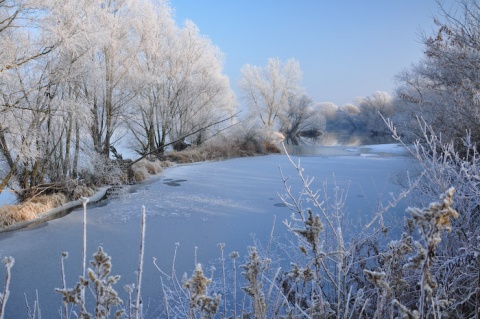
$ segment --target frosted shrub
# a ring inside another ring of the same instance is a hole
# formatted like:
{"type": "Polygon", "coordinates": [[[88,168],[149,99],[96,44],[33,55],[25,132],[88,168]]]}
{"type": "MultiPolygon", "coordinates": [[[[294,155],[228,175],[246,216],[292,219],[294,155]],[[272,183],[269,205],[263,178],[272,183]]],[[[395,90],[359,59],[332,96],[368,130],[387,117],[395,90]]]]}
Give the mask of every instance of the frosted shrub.
{"type": "Polygon", "coordinates": [[[171,272],[170,274],[165,273],[158,265],[155,257],[153,263],[161,275],[160,280],[164,301],[164,318],[186,318],[190,319],[199,318],[216,318],[221,306],[222,296],[218,293],[214,292],[213,283],[213,269],[211,277],[206,276],[200,263],[196,263],[196,267],[189,278],[185,272],[180,281],[176,273],[176,258],[179,245],[176,242],[171,272]]]}
{"type": "Polygon", "coordinates": [[[401,241],[393,242],[389,244],[390,252],[383,256],[385,272],[375,272],[364,270],[368,280],[381,291],[377,305],[376,318],[383,318],[382,313],[385,309],[387,301],[393,302],[402,318],[428,318],[432,316],[441,318],[445,306],[450,301],[442,299],[441,294],[437,294],[438,284],[432,271],[432,267],[436,261],[437,249],[441,241],[441,233],[451,231],[450,218],[458,218],[458,214],[452,207],[455,188],[451,188],[441,196],[439,201],[431,203],[428,207],[423,209],[411,208],[407,210],[412,216],[411,222],[420,235],[419,241],[413,241],[412,237],[403,234],[401,241]],[[412,304],[411,293],[408,297],[400,295],[401,289],[409,286],[417,286],[419,290],[414,293],[418,296],[418,302],[414,305],[417,309],[411,310],[404,303],[412,304]],[[417,285],[410,285],[402,279],[407,276],[408,269],[412,269],[414,273],[410,278],[418,278],[417,285]],[[414,255],[405,260],[405,256],[415,251],[414,255]]]}
{"type": "Polygon", "coordinates": [[[190,300],[189,307],[189,313],[187,318],[197,318],[197,314],[199,314],[201,318],[213,318],[218,311],[221,299],[220,295],[214,293],[212,297],[208,293],[208,287],[212,281],[204,275],[201,264],[198,264],[191,278],[185,280],[184,285],[190,300]]]}
{"type": "Polygon", "coordinates": [[[229,158],[253,156],[261,154],[279,153],[281,152],[276,143],[278,141],[272,141],[262,130],[236,127],[236,129],[228,134],[214,136],[200,145],[196,145],[179,152],[166,153],[166,158],[174,162],[181,163],[187,163],[211,160],[221,160],[229,158]]]}
{"type": "Polygon", "coordinates": [[[116,185],[121,184],[124,180],[124,174],[118,162],[109,159],[100,154],[92,153],[90,156],[89,166],[84,168],[80,173],[80,177],[84,180],[87,185],[99,186],[106,185],[116,185]]]}
{"type": "Polygon", "coordinates": [[[268,265],[268,260],[262,259],[259,255],[255,247],[249,247],[249,258],[246,264],[240,266],[244,269],[243,274],[247,281],[248,285],[242,288],[251,299],[253,304],[253,314],[255,318],[262,319],[266,318],[266,304],[265,297],[263,291],[263,281],[262,277],[268,265]]]}
{"type": "MultiPolygon", "coordinates": [[[[406,269],[404,269],[405,261],[408,255],[412,253],[415,249],[413,237],[403,233],[400,240],[393,240],[387,245],[387,249],[381,252],[378,256],[378,267],[382,270],[378,271],[371,271],[364,268],[363,273],[368,281],[373,284],[374,288],[368,294],[373,294],[372,299],[372,303],[374,306],[373,318],[383,318],[394,312],[390,304],[394,298],[401,300],[409,300],[414,293],[414,289],[408,279],[413,275],[406,269]],[[374,298],[375,293],[378,296],[374,298]]],[[[367,285],[365,288],[368,289],[367,285]]]]}
{"type": "MultiPolygon", "coordinates": [[[[92,318],[92,315],[86,310],[85,289],[88,288],[92,291],[95,297],[95,318],[109,318],[112,308],[123,303],[112,285],[118,282],[121,276],[110,276],[112,266],[110,257],[104,252],[102,247],[99,247],[97,252],[93,255],[94,259],[90,263],[92,267],[87,270],[87,278],[80,276],[79,281],[74,288],[68,289],[57,289],[55,290],[63,295],[63,301],[64,305],[71,304],[78,306],[80,311],[79,318],[92,318]]],[[[113,318],[120,318],[124,312],[122,309],[115,312],[113,318]]]]}
{"type": "MultiPolygon", "coordinates": [[[[461,317],[471,317],[480,307],[480,298],[475,297],[479,281],[478,272],[480,261],[478,257],[480,249],[480,183],[480,157],[477,144],[471,140],[471,136],[467,130],[461,146],[442,140],[441,135],[436,133],[433,127],[429,125],[422,119],[418,117],[417,122],[422,134],[421,138],[411,145],[406,145],[402,140],[401,135],[390,120],[385,120],[395,139],[404,146],[417,161],[417,167],[424,177],[415,190],[414,202],[416,206],[427,206],[429,202],[435,201],[437,194],[447,193],[451,185],[455,185],[455,209],[462,213],[451,222],[451,232],[446,232],[442,238],[442,244],[438,248],[438,260],[431,266],[438,284],[443,294],[449,296],[450,304],[445,312],[452,316],[461,317]]],[[[415,226],[412,219],[408,225],[412,230],[415,226]]]]}

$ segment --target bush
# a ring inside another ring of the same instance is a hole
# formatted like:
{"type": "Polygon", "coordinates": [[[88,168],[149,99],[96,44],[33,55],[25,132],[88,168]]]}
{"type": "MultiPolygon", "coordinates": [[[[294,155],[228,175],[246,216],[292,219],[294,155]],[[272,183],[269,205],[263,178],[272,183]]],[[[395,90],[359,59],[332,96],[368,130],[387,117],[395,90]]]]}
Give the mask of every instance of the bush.
{"type": "MultiPolygon", "coordinates": [[[[422,118],[416,118],[421,138],[411,145],[406,145],[391,121],[386,121],[396,140],[403,144],[417,161],[420,174],[424,177],[415,189],[415,204],[419,206],[425,206],[439,194],[448,192],[451,185],[455,185],[456,194],[455,209],[462,214],[452,222],[452,231],[444,235],[438,254],[432,265],[433,277],[438,281],[439,293],[443,294],[448,301],[443,312],[452,317],[465,318],[475,316],[480,306],[480,298],[476,296],[476,290],[479,284],[478,270],[480,266],[479,254],[480,250],[480,189],[478,181],[480,174],[480,155],[477,150],[477,145],[473,142],[469,132],[462,140],[462,145],[458,145],[455,141],[443,142],[441,135],[437,135],[433,127],[429,125],[422,118]]],[[[411,229],[414,225],[410,222],[406,228],[411,229]]]]}

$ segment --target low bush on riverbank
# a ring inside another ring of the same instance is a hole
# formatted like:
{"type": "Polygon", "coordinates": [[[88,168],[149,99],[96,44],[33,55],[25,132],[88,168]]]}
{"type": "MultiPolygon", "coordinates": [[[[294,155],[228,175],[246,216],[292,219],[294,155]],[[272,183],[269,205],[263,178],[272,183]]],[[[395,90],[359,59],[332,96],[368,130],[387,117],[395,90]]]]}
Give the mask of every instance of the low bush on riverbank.
{"type": "Polygon", "coordinates": [[[261,155],[280,153],[280,149],[276,145],[265,142],[263,145],[254,143],[241,145],[220,145],[210,144],[203,146],[190,148],[180,152],[174,152],[166,154],[166,158],[177,163],[189,163],[205,161],[220,160],[239,157],[247,157],[261,155]]]}

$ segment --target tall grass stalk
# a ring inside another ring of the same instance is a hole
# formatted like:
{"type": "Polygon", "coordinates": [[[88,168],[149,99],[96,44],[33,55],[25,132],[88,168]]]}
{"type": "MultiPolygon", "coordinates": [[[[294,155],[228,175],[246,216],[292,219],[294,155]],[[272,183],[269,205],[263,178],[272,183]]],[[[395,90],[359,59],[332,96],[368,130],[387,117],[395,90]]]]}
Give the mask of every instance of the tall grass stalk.
{"type": "Polygon", "coordinates": [[[143,265],[145,246],[145,242],[146,220],[146,213],[145,206],[142,206],[141,229],[141,236],[139,252],[139,263],[137,273],[136,297],[134,313],[134,319],[140,319],[141,311],[141,289],[142,283],[143,265]]]}
{"type": "MultiPolygon", "coordinates": [[[[60,260],[61,264],[61,273],[62,285],[62,289],[67,289],[66,282],[65,272],[64,261],[67,257],[68,259],[68,253],[66,252],[62,252],[62,255],[60,260]]],[[[68,319],[68,305],[67,303],[63,303],[62,306],[62,319],[68,319]]]]}
{"type": "Polygon", "coordinates": [[[10,287],[11,275],[11,270],[14,264],[15,260],[13,257],[4,257],[2,260],[6,270],[5,281],[4,286],[3,293],[0,294],[0,319],[4,318],[6,304],[10,294],[9,287],[10,287]]]}
{"type": "Polygon", "coordinates": [[[86,269],[87,239],[87,204],[89,200],[88,198],[82,196],[81,200],[83,207],[83,240],[82,261],[82,275],[85,279],[86,273],[86,269]]]}
{"type": "Polygon", "coordinates": [[[223,299],[223,309],[222,318],[225,318],[227,313],[227,305],[226,280],[226,274],[225,263],[224,250],[225,244],[223,243],[219,243],[218,245],[220,249],[221,254],[221,258],[222,276],[223,299]]]}
{"type": "Polygon", "coordinates": [[[233,306],[233,318],[237,318],[237,274],[236,261],[240,254],[236,251],[234,251],[230,253],[230,256],[232,260],[233,283],[233,302],[232,300],[233,306]]]}

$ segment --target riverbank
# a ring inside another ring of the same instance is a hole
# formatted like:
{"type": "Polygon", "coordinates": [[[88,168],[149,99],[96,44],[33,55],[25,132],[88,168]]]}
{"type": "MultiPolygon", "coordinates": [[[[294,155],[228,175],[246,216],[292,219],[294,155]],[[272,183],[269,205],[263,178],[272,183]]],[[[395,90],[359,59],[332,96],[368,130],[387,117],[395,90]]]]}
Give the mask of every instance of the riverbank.
{"type": "Polygon", "coordinates": [[[141,184],[152,177],[161,174],[164,168],[176,163],[184,164],[198,162],[225,160],[230,158],[245,157],[275,153],[280,153],[278,146],[268,142],[251,141],[240,143],[232,144],[227,147],[221,146],[229,143],[211,143],[177,152],[168,153],[161,161],[157,159],[153,161],[145,159],[133,162],[129,160],[123,161],[112,161],[112,165],[117,163],[118,169],[109,170],[121,175],[105,180],[117,180],[116,186],[106,185],[104,180],[100,185],[93,186],[97,181],[94,175],[87,177],[87,185],[76,185],[71,191],[64,187],[63,191],[56,190],[47,195],[34,196],[25,202],[0,207],[0,232],[9,232],[45,222],[52,219],[64,216],[73,209],[81,205],[80,197],[88,197],[91,204],[106,197],[109,189],[141,184]]]}
{"type": "MultiPolygon", "coordinates": [[[[70,201],[62,205],[48,210],[37,215],[36,218],[31,219],[17,222],[13,224],[0,228],[0,232],[8,232],[15,231],[32,226],[57,218],[64,216],[70,211],[78,207],[82,206],[83,202],[80,198],[79,200],[70,201]]],[[[107,192],[112,186],[105,186],[97,190],[92,196],[88,197],[88,201],[87,205],[96,203],[103,199],[107,196],[107,192]]]]}

